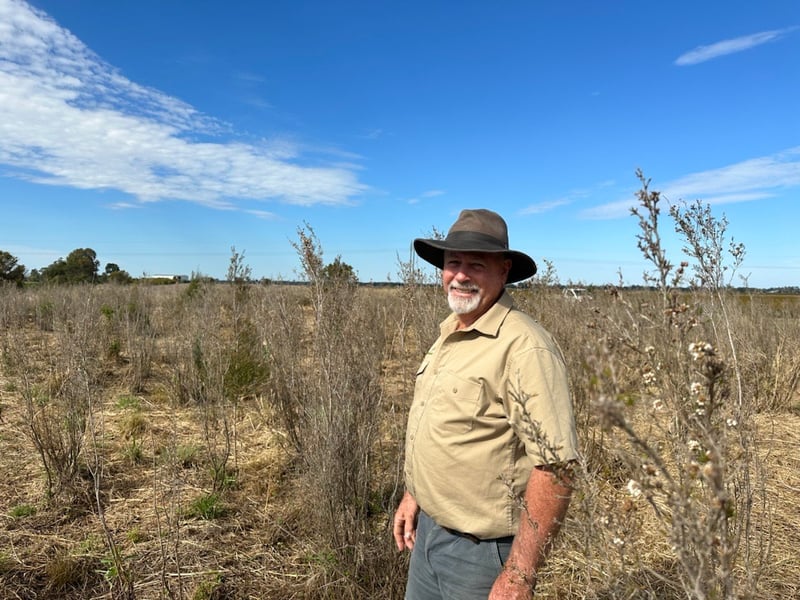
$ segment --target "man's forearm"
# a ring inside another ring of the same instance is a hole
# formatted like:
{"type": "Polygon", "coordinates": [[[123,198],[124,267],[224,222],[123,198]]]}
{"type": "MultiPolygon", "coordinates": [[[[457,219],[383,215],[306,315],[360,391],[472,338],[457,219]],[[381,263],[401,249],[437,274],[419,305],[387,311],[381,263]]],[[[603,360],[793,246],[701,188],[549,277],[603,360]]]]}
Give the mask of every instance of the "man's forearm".
{"type": "MultiPolygon", "coordinates": [[[[570,477],[566,471],[547,468],[535,468],[531,474],[525,494],[519,528],[503,571],[495,587],[505,589],[509,586],[527,588],[527,596],[522,592],[519,597],[530,597],[530,592],[536,584],[537,571],[543,562],[559,530],[569,506],[571,495],[570,477]]],[[[515,597],[507,594],[497,594],[498,598],[515,597]]]]}

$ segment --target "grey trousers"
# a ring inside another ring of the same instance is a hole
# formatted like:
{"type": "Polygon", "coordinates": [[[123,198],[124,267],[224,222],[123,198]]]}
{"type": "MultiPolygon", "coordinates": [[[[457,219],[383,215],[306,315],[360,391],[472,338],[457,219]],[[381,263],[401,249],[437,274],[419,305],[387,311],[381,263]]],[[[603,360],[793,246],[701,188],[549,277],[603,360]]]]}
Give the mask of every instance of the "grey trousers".
{"type": "Polygon", "coordinates": [[[426,514],[421,511],[418,520],[415,545],[411,555],[405,600],[486,600],[495,580],[500,573],[510,551],[513,537],[477,541],[456,534],[440,527],[426,514]]]}

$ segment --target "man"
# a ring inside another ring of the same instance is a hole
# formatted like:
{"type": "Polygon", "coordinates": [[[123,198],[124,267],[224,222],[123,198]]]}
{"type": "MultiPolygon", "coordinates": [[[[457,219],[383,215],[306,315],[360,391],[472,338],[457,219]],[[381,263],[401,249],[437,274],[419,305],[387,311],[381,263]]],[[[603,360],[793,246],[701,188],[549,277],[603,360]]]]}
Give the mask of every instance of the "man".
{"type": "Polygon", "coordinates": [[[440,336],[424,358],[418,371],[406,436],[405,493],[394,516],[394,537],[399,550],[412,550],[405,600],[530,599],[536,583],[536,574],[558,530],[570,500],[569,462],[577,458],[577,440],[564,360],[556,342],[538,323],[514,307],[504,285],[529,278],[536,273],[536,264],[527,254],[509,249],[507,227],[501,216],[486,209],[463,210],[444,240],[414,239],[415,252],[423,259],[441,269],[444,287],[452,313],[440,326],[440,336]]]}

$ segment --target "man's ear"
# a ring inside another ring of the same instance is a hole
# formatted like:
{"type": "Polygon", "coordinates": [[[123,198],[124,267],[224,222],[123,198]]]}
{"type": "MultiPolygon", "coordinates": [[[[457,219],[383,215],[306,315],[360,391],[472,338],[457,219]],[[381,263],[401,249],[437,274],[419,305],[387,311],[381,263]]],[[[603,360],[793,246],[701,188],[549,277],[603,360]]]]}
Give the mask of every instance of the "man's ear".
{"type": "Polygon", "coordinates": [[[508,275],[509,275],[512,264],[512,260],[510,258],[506,258],[503,262],[504,274],[504,278],[507,283],[508,275]]]}

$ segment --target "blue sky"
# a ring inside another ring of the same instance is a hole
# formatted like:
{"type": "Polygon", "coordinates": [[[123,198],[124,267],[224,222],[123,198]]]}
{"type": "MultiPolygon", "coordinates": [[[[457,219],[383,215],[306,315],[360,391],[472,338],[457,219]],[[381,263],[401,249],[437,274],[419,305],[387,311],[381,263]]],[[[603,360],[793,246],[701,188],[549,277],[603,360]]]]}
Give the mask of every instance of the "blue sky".
{"type": "MultiPolygon", "coordinates": [[[[403,2],[139,0],[0,0],[0,246],[30,269],[44,267],[76,248],[94,248],[102,265],[113,262],[133,275],[194,272],[224,278],[233,247],[244,254],[254,277],[296,279],[299,263],[291,243],[304,223],[315,229],[328,263],[338,256],[353,266],[362,281],[398,280],[398,260],[408,260],[411,239],[447,229],[462,208],[492,207],[507,219],[512,247],[553,264],[562,283],[641,283],[645,266],[636,247],[637,223],[627,210],[634,204],[639,167],[669,202],[702,200],[729,221],[728,232],[748,250],[741,273],[752,287],[800,285],[800,249],[796,232],[800,206],[800,3],[793,0],[760,2],[506,1],[403,2]]],[[[674,263],[683,259],[666,213],[663,233],[674,263]]]]}

